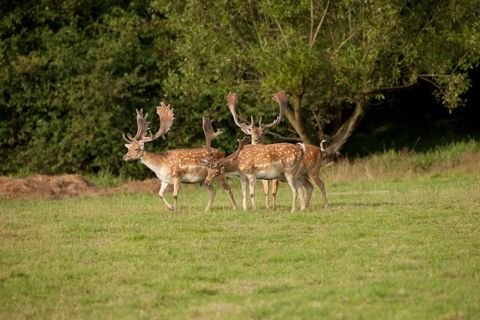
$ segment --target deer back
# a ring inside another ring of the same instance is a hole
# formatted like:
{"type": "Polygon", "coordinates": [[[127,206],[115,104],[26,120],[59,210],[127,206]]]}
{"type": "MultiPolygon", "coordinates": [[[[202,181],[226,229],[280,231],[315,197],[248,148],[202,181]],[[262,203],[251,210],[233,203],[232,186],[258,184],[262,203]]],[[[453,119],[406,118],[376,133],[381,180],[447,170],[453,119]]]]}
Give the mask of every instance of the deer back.
{"type": "Polygon", "coordinates": [[[142,160],[143,163],[153,171],[163,181],[170,183],[172,183],[173,179],[179,178],[183,182],[187,182],[194,183],[203,182],[207,174],[207,167],[204,163],[204,159],[209,156],[210,156],[217,160],[223,158],[224,154],[220,151],[216,149],[210,149],[210,151],[205,148],[195,148],[191,149],[176,149],[170,150],[160,153],[152,153],[145,151],[142,160]]]}
{"type": "Polygon", "coordinates": [[[321,148],[318,147],[313,145],[307,144],[305,144],[305,153],[303,158],[303,162],[304,166],[307,170],[319,170],[321,166],[323,159],[321,148]]]}
{"type": "Polygon", "coordinates": [[[250,174],[257,173],[261,176],[264,174],[273,176],[277,173],[280,174],[289,171],[298,169],[303,157],[303,150],[300,145],[285,143],[278,143],[274,144],[269,144],[265,145],[261,144],[255,145],[247,145],[240,153],[235,161],[239,171],[250,174]]]}

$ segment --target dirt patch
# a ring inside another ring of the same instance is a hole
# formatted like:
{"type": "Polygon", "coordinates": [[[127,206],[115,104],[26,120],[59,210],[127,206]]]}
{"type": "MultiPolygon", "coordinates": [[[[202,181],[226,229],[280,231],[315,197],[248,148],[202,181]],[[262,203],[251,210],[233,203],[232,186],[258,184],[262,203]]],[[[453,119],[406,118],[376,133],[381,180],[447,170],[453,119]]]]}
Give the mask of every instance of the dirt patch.
{"type": "MultiPolygon", "coordinates": [[[[133,181],[125,183],[119,186],[102,190],[99,194],[127,193],[152,193],[157,194],[159,190],[160,186],[160,181],[157,179],[146,179],[148,180],[137,181],[133,181]]],[[[166,191],[171,191],[172,188],[168,187],[166,191]]]]}
{"type": "Polygon", "coordinates": [[[109,188],[101,188],[88,181],[83,177],[79,175],[59,175],[55,176],[41,175],[35,175],[25,178],[20,178],[0,177],[0,198],[8,198],[12,199],[17,198],[42,199],[60,199],[78,196],[91,195],[108,195],[116,193],[131,193],[135,192],[154,193],[158,192],[159,184],[158,179],[151,179],[143,181],[139,181],[129,182],[117,187],[109,188]]]}

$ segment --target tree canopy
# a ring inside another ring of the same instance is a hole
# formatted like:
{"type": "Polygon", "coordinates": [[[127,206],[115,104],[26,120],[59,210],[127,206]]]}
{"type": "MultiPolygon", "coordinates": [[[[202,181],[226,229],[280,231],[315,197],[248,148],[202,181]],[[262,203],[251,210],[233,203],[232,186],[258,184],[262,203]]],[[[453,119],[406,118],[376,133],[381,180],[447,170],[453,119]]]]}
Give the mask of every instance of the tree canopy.
{"type": "Polygon", "coordinates": [[[450,1],[322,0],[277,2],[268,0],[253,1],[231,0],[210,1],[190,0],[176,3],[162,0],[105,1],[77,0],[36,0],[0,3],[0,148],[6,157],[0,166],[0,173],[14,173],[23,170],[46,173],[111,171],[138,174],[133,166],[122,166],[121,157],[124,150],[121,134],[134,126],[135,108],[143,108],[153,114],[154,106],[163,100],[173,104],[177,118],[167,140],[155,148],[198,146],[204,142],[201,133],[201,115],[208,115],[221,124],[225,132],[218,140],[222,148],[233,149],[236,131],[226,107],[225,96],[230,91],[238,92],[241,114],[274,117],[277,108],[270,98],[275,91],[286,90],[290,97],[287,119],[277,130],[282,136],[315,144],[328,137],[332,153],[340,149],[364,115],[371,102],[383,99],[386,92],[402,89],[421,81],[430,83],[445,107],[453,109],[462,104],[462,94],[470,87],[468,71],[478,65],[480,54],[480,8],[475,0],[450,1]]]}
{"type": "Polygon", "coordinates": [[[177,72],[169,78],[169,87],[184,93],[193,92],[197,95],[221,95],[228,88],[242,92],[250,113],[255,113],[258,105],[265,105],[269,95],[280,88],[286,90],[290,96],[290,108],[286,115],[297,136],[303,141],[316,144],[325,137],[331,138],[333,151],[339,150],[364,114],[370,101],[383,98],[383,93],[410,86],[421,80],[435,85],[437,94],[447,108],[455,108],[462,103],[461,96],[469,86],[468,70],[479,62],[479,7],[476,1],[364,1],[339,0],[281,2],[265,1],[216,1],[213,6],[207,1],[189,1],[172,19],[177,33],[183,41],[176,41],[177,53],[183,58],[177,72]]]}

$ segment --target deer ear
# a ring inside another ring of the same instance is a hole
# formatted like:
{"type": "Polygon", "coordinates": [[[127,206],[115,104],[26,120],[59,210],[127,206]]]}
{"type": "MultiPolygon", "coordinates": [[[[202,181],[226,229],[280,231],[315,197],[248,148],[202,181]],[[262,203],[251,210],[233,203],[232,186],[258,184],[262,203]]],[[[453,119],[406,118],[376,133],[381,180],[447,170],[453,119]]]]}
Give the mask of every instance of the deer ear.
{"type": "Polygon", "coordinates": [[[125,144],[125,146],[128,150],[129,149],[131,144],[125,144]]]}

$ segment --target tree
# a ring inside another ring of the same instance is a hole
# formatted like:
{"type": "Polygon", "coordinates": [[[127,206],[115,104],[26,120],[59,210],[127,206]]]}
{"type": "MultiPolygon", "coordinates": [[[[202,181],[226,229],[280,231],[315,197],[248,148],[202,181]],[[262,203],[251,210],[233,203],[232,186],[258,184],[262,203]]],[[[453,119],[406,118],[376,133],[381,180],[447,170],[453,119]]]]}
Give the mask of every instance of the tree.
{"type": "Polygon", "coordinates": [[[0,37],[0,147],[8,159],[0,164],[0,173],[11,173],[20,170],[49,173],[70,172],[97,172],[101,170],[119,172],[122,162],[121,157],[124,152],[122,133],[134,120],[135,108],[152,107],[161,99],[161,79],[174,60],[169,49],[172,36],[163,23],[164,15],[151,7],[149,1],[110,1],[70,0],[63,1],[38,0],[7,2],[1,4],[0,37]]]}
{"type": "Polygon", "coordinates": [[[360,0],[275,2],[270,0],[252,1],[231,0],[215,1],[190,0],[168,13],[169,21],[177,34],[176,51],[183,58],[178,72],[170,74],[166,84],[171,93],[179,93],[185,97],[208,97],[220,104],[228,89],[238,91],[245,102],[245,110],[262,114],[268,98],[274,92],[284,88],[290,95],[290,107],[285,114],[296,136],[305,142],[316,144],[326,136],[330,141],[329,152],[334,153],[340,149],[363,117],[371,101],[384,98],[383,93],[414,85],[417,81],[427,81],[435,86],[437,94],[447,108],[454,109],[462,103],[461,96],[469,86],[468,70],[477,64],[479,58],[480,8],[475,0],[452,1],[360,0]]]}

